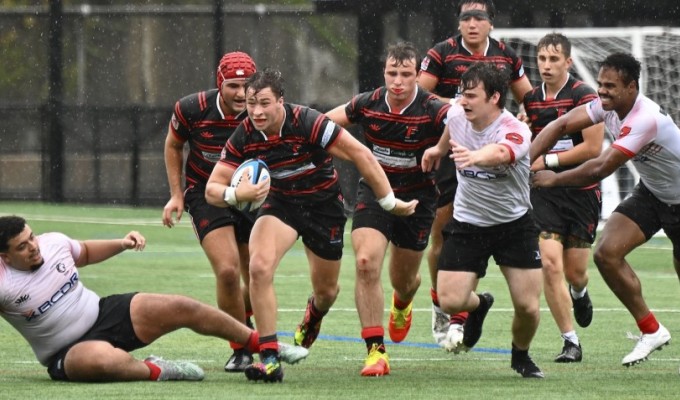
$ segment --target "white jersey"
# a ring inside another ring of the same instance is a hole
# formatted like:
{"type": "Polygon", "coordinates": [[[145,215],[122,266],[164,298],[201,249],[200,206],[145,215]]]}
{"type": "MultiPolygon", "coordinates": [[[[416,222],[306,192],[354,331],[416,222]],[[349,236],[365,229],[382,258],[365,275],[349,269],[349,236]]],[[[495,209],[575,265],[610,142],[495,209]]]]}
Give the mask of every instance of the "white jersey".
{"type": "Polygon", "coordinates": [[[93,326],[97,318],[99,310],[99,296],[83,286],[79,279],[79,275],[75,263],[81,251],[81,244],[60,233],[48,233],[37,236],[39,247],[45,263],[36,271],[23,271],[12,268],[0,260],[0,315],[22,334],[29,343],[41,364],[46,365],[52,355],[79,338],[93,326]]]}
{"type": "Polygon", "coordinates": [[[447,125],[452,139],[470,150],[478,150],[486,145],[496,143],[507,147],[512,157],[510,164],[488,168],[470,166],[458,171],[458,185],[454,201],[454,210],[453,215],[456,220],[477,226],[486,227],[511,222],[523,216],[531,208],[529,192],[529,150],[531,138],[531,132],[528,126],[515,118],[509,111],[503,110],[499,117],[481,132],[475,131],[465,116],[463,108],[458,103],[449,109],[447,125]]]}
{"type": "Polygon", "coordinates": [[[660,106],[650,99],[640,94],[630,112],[621,121],[615,111],[604,111],[599,98],[591,102],[587,107],[587,111],[592,121],[596,123],[604,121],[605,125],[615,137],[615,141],[612,146],[630,157],[645,186],[662,202],[673,205],[680,204],[680,130],[670,117],[660,106]]]}

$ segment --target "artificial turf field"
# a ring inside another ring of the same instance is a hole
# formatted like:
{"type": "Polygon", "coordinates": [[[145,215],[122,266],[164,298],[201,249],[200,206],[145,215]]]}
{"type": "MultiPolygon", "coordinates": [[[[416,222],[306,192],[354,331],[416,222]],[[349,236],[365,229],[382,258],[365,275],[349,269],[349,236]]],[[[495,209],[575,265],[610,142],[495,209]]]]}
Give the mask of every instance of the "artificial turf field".
{"type": "MultiPolygon", "coordinates": [[[[479,289],[493,292],[496,301],[485,322],[484,333],[476,348],[467,354],[452,355],[434,345],[430,330],[429,278],[425,261],[421,269],[423,282],[414,302],[414,324],[404,343],[387,345],[392,371],[388,377],[368,378],[359,376],[365,354],[353,297],[354,260],[347,230],[341,280],[341,292],[335,305],[324,320],[320,337],[312,348],[308,359],[297,365],[286,366],[283,384],[249,383],[242,374],[226,374],[223,366],[231,351],[226,343],[185,330],[174,332],[134,354],[141,358],[154,354],[170,359],[192,360],[204,368],[207,378],[201,382],[147,382],[92,384],[53,382],[35,358],[28,344],[4,320],[0,320],[0,399],[245,399],[249,398],[324,399],[328,398],[405,399],[501,398],[506,399],[648,399],[677,398],[680,391],[680,346],[673,344],[651,355],[650,360],[632,368],[621,367],[620,360],[636,343],[627,338],[627,332],[638,333],[633,320],[603,282],[591,262],[589,290],[595,309],[593,324],[586,329],[577,328],[584,350],[584,361],[577,364],[557,364],[552,361],[561,348],[562,341],[544,301],[541,310],[541,323],[530,352],[547,377],[543,380],[524,380],[510,368],[510,326],[512,310],[506,285],[498,268],[492,264],[479,289]]],[[[130,230],[138,230],[147,237],[147,248],[143,253],[127,252],[106,262],[81,269],[81,282],[101,295],[135,291],[185,294],[214,305],[214,279],[210,266],[195,237],[187,216],[172,230],[161,225],[161,209],[75,205],[54,205],[30,202],[0,202],[0,215],[15,214],[25,217],[36,234],[49,231],[61,231],[76,239],[120,238],[130,230]]],[[[629,257],[641,280],[645,297],[661,323],[680,339],[680,287],[672,265],[670,242],[664,236],[652,240],[629,257]]],[[[292,343],[292,333],[302,317],[307,298],[311,290],[304,250],[299,242],[284,258],[277,271],[275,282],[280,307],[278,326],[280,340],[292,343]]],[[[387,306],[392,295],[386,273],[382,273],[387,306]]]]}

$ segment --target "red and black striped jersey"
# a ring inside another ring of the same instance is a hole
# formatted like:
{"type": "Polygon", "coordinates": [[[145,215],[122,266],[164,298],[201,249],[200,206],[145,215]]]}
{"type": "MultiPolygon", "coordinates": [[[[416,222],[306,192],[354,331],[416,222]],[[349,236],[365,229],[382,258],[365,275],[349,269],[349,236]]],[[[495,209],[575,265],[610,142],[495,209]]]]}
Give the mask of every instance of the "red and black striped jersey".
{"type": "Polygon", "coordinates": [[[475,62],[486,62],[493,63],[500,69],[508,70],[512,83],[525,75],[521,58],[517,56],[513,49],[507,46],[502,42],[489,37],[488,47],[485,54],[474,55],[463,46],[462,36],[459,35],[438,43],[428,51],[421,63],[421,73],[429,74],[437,78],[438,82],[433,92],[440,96],[448,98],[455,98],[459,93],[462,74],[475,62]]]}
{"type": "Polygon", "coordinates": [[[366,144],[385,171],[394,192],[404,192],[434,185],[434,172],[422,172],[421,162],[424,151],[438,142],[446,125],[446,117],[450,104],[439,101],[436,96],[419,88],[413,101],[399,113],[392,112],[386,98],[387,92],[386,86],[367,92],[354,96],[344,109],[350,122],[362,125],[366,144]]]}
{"type": "MultiPolygon", "coordinates": [[[[576,107],[590,102],[598,98],[596,91],[585,83],[569,75],[567,81],[554,98],[547,98],[544,83],[535,87],[529,92],[525,96],[523,101],[526,113],[530,120],[532,133],[532,140],[540,133],[547,124],[576,107]]],[[[550,152],[559,152],[568,150],[583,142],[583,136],[581,131],[562,136],[550,152]]],[[[559,170],[564,170],[574,168],[578,165],[574,165],[567,168],[559,168],[559,170]]]]}
{"type": "Polygon", "coordinates": [[[224,116],[219,107],[219,93],[217,89],[190,94],[176,102],[173,115],[170,123],[170,127],[176,139],[183,142],[189,142],[189,153],[185,164],[186,186],[197,186],[204,187],[216,162],[219,161],[221,152],[227,140],[247,114],[245,111],[236,116],[224,116]]]}
{"type": "Polygon", "coordinates": [[[299,105],[284,103],[286,117],[279,135],[274,137],[268,137],[262,132],[255,129],[250,119],[246,119],[236,130],[226,143],[220,161],[236,168],[247,159],[260,159],[267,164],[271,175],[270,193],[284,201],[296,204],[308,204],[312,202],[324,201],[340,195],[340,187],[337,173],[333,165],[332,158],[327,149],[334,144],[342,129],[323,114],[313,109],[299,105]]]}

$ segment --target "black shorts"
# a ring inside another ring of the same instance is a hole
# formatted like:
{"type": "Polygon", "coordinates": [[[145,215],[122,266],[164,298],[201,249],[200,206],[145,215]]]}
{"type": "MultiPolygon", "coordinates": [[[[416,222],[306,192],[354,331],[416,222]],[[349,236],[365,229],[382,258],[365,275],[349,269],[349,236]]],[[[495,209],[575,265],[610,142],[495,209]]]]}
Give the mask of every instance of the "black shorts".
{"type": "Polygon", "coordinates": [[[321,202],[315,202],[302,205],[289,203],[275,196],[269,195],[262,206],[258,210],[257,218],[266,215],[274,216],[297,231],[306,247],[318,256],[326,260],[340,260],[342,256],[344,243],[344,232],[346,221],[343,202],[341,196],[321,202]]]}
{"type": "Polygon", "coordinates": [[[538,242],[538,229],[530,212],[514,221],[489,227],[481,227],[466,223],[460,222],[454,219],[443,229],[444,241],[443,248],[438,263],[438,270],[475,272],[480,279],[485,276],[489,258],[492,256],[499,266],[527,269],[538,269],[542,268],[538,242]]]}
{"type": "Polygon", "coordinates": [[[361,228],[372,228],[379,231],[397,247],[418,251],[423,251],[427,247],[432,224],[434,220],[437,195],[436,188],[432,187],[398,195],[401,200],[408,201],[415,199],[419,200],[415,213],[409,216],[397,216],[385,210],[379,205],[371,188],[361,180],[359,187],[355,209],[353,215],[352,231],[361,228]]]}
{"type": "Polygon", "coordinates": [[[196,187],[191,187],[185,191],[185,210],[190,214],[195,232],[201,243],[207,234],[216,229],[228,226],[234,226],[235,234],[237,242],[242,243],[248,243],[254,220],[256,214],[243,213],[233,208],[223,208],[212,206],[206,202],[204,188],[196,187]]]}
{"type": "Polygon", "coordinates": [[[449,153],[445,156],[441,158],[439,169],[437,171],[435,176],[436,186],[439,192],[439,196],[437,202],[437,209],[445,206],[452,205],[458,185],[457,175],[457,171],[455,167],[455,163],[449,157],[449,153]]]}
{"type": "Polygon", "coordinates": [[[584,190],[575,188],[558,188],[549,188],[531,189],[531,201],[533,208],[533,215],[538,227],[542,231],[559,234],[564,237],[574,236],[592,244],[594,242],[602,208],[602,197],[599,189],[584,190]]]}
{"type": "Polygon", "coordinates": [[[673,256],[680,261],[680,205],[669,205],[662,202],[648,190],[644,184],[640,181],[634,189],[631,195],[625,199],[618,205],[614,211],[625,215],[638,225],[644,234],[647,240],[651,239],[654,234],[663,229],[666,235],[671,241],[673,245],[673,256]]]}
{"type": "Polygon", "coordinates": [[[136,335],[133,328],[130,313],[130,306],[132,299],[137,293],[128,293],[126,294],[112,295],[107,297],[101,298],[99,302],[99,311],[97,319],[92,327],[80,338],[71,344],[63,348],[53,355],[48,363],[47,369],[48,373],[52,380],[63,381],[69,381],[64,369],[64,360],[68,351],[78,343],[86,341],[102,341],[110,343],[113,347],[119,348],[128,352],[147,346],[136,335]]]}

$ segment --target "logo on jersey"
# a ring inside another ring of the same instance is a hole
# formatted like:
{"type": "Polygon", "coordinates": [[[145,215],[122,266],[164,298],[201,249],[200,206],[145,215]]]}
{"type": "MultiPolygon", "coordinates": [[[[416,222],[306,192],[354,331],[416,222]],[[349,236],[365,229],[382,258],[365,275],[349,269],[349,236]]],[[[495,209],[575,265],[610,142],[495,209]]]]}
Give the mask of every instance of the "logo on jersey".
{"type": "Polygon", "coordinates": [[[30,296],[27,294],[21,296],[13,302],[15,303],[14,304],[18,306],[19,305],[29,300],[30,296]]]}
{"type": "Polygon", "coordinates": [[[619,138],[622,138],[626,136],[631,132],[632,128],[628,126],[623,126],[621,129],[619,136],[619,138]]]}
{"type": "Polygon", "coordinates": [[[376,132],[380,130],[380,126],[377,124],[371,124],[369,125],[369,129],[371,129],[371,130],[376,132]]]}
{"type": "Polygon", "coordinates": [[[524,141],[523,137],[520,134],[516,133],[509,133],[505,135],[505,139],[511,142],[516,144],[521,145],[524,141]]]}
{"type": "Polygon", "coordinates": [[[461,74],[467,71],[467,69],[468,69],[466,65],[458,65],[455,67],[456,73],[457,71],[460,75],[461,74]]]}
{"type": "Polygon", "coordinates": [[[407,129],[405,137],[406,140],[412,139],[410,137],[418,132],[418,126],[408,126],[407,129]]]}
{"type": "Polygon", "coordinates": [[[202,138],[209,139],[213,138],[214,136],[211,132],[207,131],[204,131],[200,133],[200,135],[202,138]]]}
{"type": "Polygon", "coordinates": [[[23,313],[22,313],[28,322],[35,318],[39,317],[45,313],[55,305],[70,292],[76,287],[78,280],[78,276],[77,272],[74,272],[69,280],[61,287],[47,300],[36,309],[23,313]]]}
{"type": "Polygon", "coordinates": [[[425,57],[421,62],[420,69],[424,71],[427,70],[428,66],[429,66],[430,60],[428,57],[425,57]]]}
{"type": "Polygon", "coordinates": [[[171,120],[171,124],[174,130],[177,130],[179,127],[179,123],[177,119],[175,114],[173,113],[171,120]]]}

